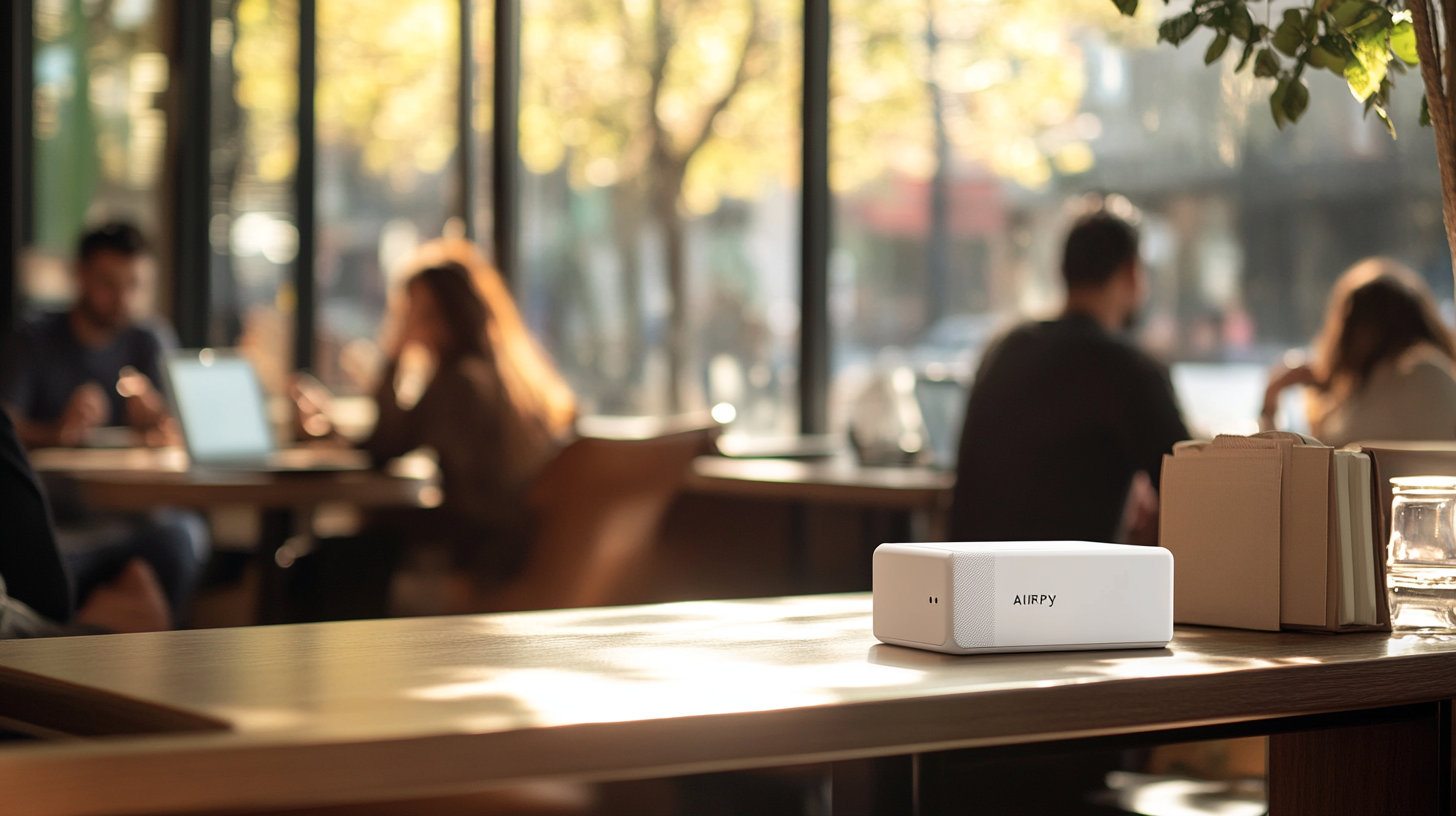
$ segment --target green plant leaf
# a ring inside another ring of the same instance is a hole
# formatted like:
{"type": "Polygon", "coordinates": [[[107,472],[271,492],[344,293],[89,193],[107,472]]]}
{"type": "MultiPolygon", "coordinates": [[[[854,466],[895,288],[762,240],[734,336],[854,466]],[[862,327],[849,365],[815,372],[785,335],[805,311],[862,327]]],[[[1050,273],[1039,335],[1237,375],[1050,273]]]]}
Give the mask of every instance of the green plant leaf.
{"type": "Polygon", "coordinates": [[[1187,38],[1198,27],[1200,20],[1197,12],[1191,11],[1165,21],[1159,27],[1159,40],[1177,45],[1187,38]]]}
{"type": "Polygon", "coordinates": [[[1393,123],[1384,107],[1380,105],[1375,105],[1372,109],[1393,139],[1398,137],[1393,123]]]}
{"type": "Polygon", "coordinates": [[[1113,0],[1114,4],[1121,13],[1126,16],[1134,16],[1137,10],[1139,0],[1113,0]]]}
{"type": "Polygon", "coordinates": [[[1254,30],[1254,23],[1246,5],[1240,3],[1230,13],[1229,31],[1236,37],[1246,42],[1250,40],[1254,30]]]}
{"type": "Polygon", "coordinates": [[[1272,41],[1272,45],[1287,56],[1294,57],[1304,42],[1304,34],[1301,23],[1293,23],[1287,18],[1277,27],[1272,41]]]}
{"type": "Polygon", "coordinates": [[[1345,67],[1344,74],[1352,92],[1359,100],[1364,101],[1379,90],[1386,76],[1390,56],[1385,31],[1380,31],[1373,35],[1356,39],[1353,48],[1353,58],[1348,61],[1345,67]]]}
{"type": "Polygon", "coordinates": [[[1411,21],[1405,21],[1395,24],[1390,30],[1390,47],[1393,53],[1405,63],[1411,65],[1418,65],[1419,63],[1414,26],[1411,21]]]}
{"type": "Polygon", "coordinates": [[[1282,109],[1290,123],[1296,123],[1307,109],[1309,101],[1309,90],[1303,79],[1294,79],[1287,82],[1282,99],[1282,109]]]}
{"type": "Polygon", "coordinates": [[[1275,76],[1279,73],[1281,66],[1278,58],[1271,49],[1266,48],[1259,50],[1254,62],[1254,73],[1256,77],[1266,78],[1275,76]]]}
{"type": "Polygon", "coordinates": [[[1419,119],[1420,126],[1425,127],[1431,127],[1430,109],[1427,96],[1423,95],[1421,101],[1421,107],[1419,119]]]}
{"type": "Polygon", "coordinates": [[[1321,44],[1313,47],[1307,53],[1307,61],[1313,66],[1331,71],[1342,77],[1346,61],[1342,58],[1332,53],[1321,44]]]}
{"type": "Polygon", "coordinates": [[[1346,0],[1335,5],[1331,11],[1332,16],[1340,27],[1347,27],[1359,17],[1369,4],[1363,0],[1346,0]]]}
{"type": "Polygon", "coordinates": [[[1284,108],[1284,100],[1289,83],[1288,79],[1281,79],[1276,87],[1270,99],[1271,112],[1277,127],[1282,130],[1287,121],[1287,117],[1284,108]]]}
{"type": "Polygon", "coordinates": [[[1254,53],[1256,41],[1250,39],[1246,44],[1238,64],[1235,69],[1235,73],[1242,72],[1249,62],[1252,55],[1254,53]]]}
{"type": "Polygon", "coordinates": [[[1225,51],[1229,42],[1230,36],[1229,32],[1220,32],[1210,44],[1204,56],[1205,64],[1211,64],[1220,58],[1225,51]]]}
{"type": "Polygon", "coordinates": [[[1303,25],[1304,17],[1298,9],[1286,9],[1282,14],[1282,22],[1298,27],[1303,25]]]}

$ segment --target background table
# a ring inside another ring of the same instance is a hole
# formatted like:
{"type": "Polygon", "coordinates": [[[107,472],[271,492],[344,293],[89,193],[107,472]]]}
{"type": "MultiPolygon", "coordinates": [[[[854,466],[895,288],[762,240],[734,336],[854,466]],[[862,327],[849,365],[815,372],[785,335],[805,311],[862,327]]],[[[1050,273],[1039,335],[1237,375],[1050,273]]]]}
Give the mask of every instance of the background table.
{"type": "MultiPolygon", "coordinates": [[[[914,794],[926,814],[942,812],[954,788],[949,776],[935,773],[962,752],[1184,741],[1230,735],[1269,734],[1272,813],[1437,813],[1450,804],[1450,698],[1456,695],[1456,643],[1449,638],[1280,634],[1180,627],[1169,649],[954,657],[877,644],[870,634],[870,598],[863,594],[462,617],[386,620],[0,643],[0,714],[64,732],[83,726],[112,737],[68,743],[21,743],[0,747],[0,785],[9,808],[39,816],[126,813],[367,800],[464,792],[538,779],[611,780],[913,754],[921,771],[914,794]]],[[[835,812],[853,813],[858,802],[836,794],[835,812]]]]}
{"type": "Polygon", "coordinates": [[[955,481],[954,473],[922,467],[875,467],[859,465],[851,457],[841,456],[823,460],[737,459],[719,456],[707,456],[696,459],[686,489],[695,493],[777,499],[788,501],[829,503],[937,513],[948,508],[955,481]]]}
{"type": "Polygon", "coordinates": [[[703,576],[693,582],[696,598],[868,590],[870,553],[884,541],[944,540],[955,474],[924,467],[881,467],[860,465],[850,453],[819,459],[751,459],[708,456],[697,458],[675,512],[669,515],[664,534],[665,557],[678,558],[677,575],[722,576],[726,593],[703,576]],[[713,557],[714,551],[746,549],[743,562],[713,557]],[[750,564],[760,567],[759,580],[745,568],[750,564]]]}
{"type": "MultiPolygon", "coordinates": [[[[286,618],[281,570],[309,548],[313,511],[328,504],[345,504],[361,509],[422,507],[438,505],[441,495],[430,468],[417,459],[398,460],[389,470],[355,469],[290,472],[240,466],[223,469],[191,469],[185,450],[176,449],[91,449],[40,449],[29,454],[33,465],[43,479],[70,482],[88,506],[105,511],[142,512],[163,506],[207,510],[223,507],[253,506],[261,513],[257,548],[259,571],[258,619],[263,623],[280,622],[286,618]]],[[[329,457],[343,464],[363,464],[362,451],[338,450],[334,451],[302,451],[305,455],[329,457]]]]}

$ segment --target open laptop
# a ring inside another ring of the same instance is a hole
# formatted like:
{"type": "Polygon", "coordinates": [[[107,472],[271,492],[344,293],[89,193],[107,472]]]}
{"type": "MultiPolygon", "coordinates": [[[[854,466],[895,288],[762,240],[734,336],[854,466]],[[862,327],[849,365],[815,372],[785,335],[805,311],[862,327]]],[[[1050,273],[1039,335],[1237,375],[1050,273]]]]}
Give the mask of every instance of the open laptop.
{"type": "Polygon", "coordinates": [[[166,360],[166,371],[175,410],[194,469],[239,469],[290,472],[361,470],[368,467],[368,460],[360,451],[331,449],[276,449],[263,391],[250,360],[229,351],[206,349],[173,351],[166,360]]]}

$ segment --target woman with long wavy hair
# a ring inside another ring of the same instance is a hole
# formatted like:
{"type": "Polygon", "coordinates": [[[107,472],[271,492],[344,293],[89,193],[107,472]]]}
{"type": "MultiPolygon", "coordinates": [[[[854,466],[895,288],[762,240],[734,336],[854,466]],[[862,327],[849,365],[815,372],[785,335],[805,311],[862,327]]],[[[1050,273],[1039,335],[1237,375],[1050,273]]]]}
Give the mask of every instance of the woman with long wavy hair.
{"type": "Polygon", "coordinates": [[[1391,259],[1378,257],[1361,261],[1344,273],[1332,291],[1324,326],[1315,343],[1312,364],[1278,371],[1270,381],[1260,425],[1270,428],[1281,390],[1292,385],[1309,385],[1308,413],[1313,436],[1335,447],[1362,440],[1448,440],[1456,437],[1456,344],[1438,314],[1434,299],[1423,281],[1407,267],[1391,259]]]}
{"type": "Polygon", "coordinates": [[[503,280],[472,244],[458,239],[441,239],[421,246],[394,310],[393,327],[385,342],[388,362],[375,395],[379,411],[377,426],[363,446],[378,463],[424,446],[435,449],[444,491],[442,506],[429,520],[411,521],[405,537],[450,544],[458,568],[474,575],[485,585],[508,579],[522,564],[531,538],[524,497],[532,482],[570,436],[577,409],[572,392],[528,330],[503,280]],[[403,360],[413,352],[427,362],[423,388],[406,389],[403,360]]]}

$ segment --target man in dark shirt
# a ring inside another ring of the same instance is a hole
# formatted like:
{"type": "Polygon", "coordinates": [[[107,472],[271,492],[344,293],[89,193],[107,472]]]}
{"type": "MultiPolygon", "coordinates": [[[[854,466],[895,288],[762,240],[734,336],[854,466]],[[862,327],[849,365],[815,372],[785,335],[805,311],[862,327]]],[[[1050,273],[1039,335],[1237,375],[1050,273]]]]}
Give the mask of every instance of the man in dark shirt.
{"type": "Polygon", "coordinates": [[[165,329],[134,323],[133,316],[144,264],[148,261],[145,242],[134,226],[112,223],[86,234],[80,241],[76,272],[78,295],[74,306],[66,312],[45,315],[23,327],[12,339],[0,367],[0,398],[15,420],[22,442],[31,447],[81,444],[94,427],[129,426],[149,442],[165,442],[169,421],[161,392],[161,355],[174,344],[165,329]]]}
{"type": "Polygon", "coordinates": [[[1156,495],[1162,456],[1187,435],[1168,377],[1158,364],[1119,335],[1132,323],[1146,296],[1146,282],[1139,262],[1137,233],[1130,225],[1104,211],[1080,218],[1067,237],[1062,270],[1069,294],[1060,319],[1021,325],[987,350],[973,385],[960,444],[959,467],[950,527],[951,540],[1074,540],[1156,543],[1156,495]]]}
{"type": "MultiPolygon", "coordinates": [[[[148,255],[144,239],[134,226],[112,223],[87,233],[80,239],[76,269],[77,299],[69,311],[42,316],[18,330],[0,357],[0,401],[13,421],[19,438],[28,448],[87,445],[98,427],[130,428],[139,444],[174,444],[177,436],[163,396],[162,356],[173,344],[169,331],[135,322],[135,305],[148,255]]],[[[159,577],[176,615],[183,616],[207,550],[207,527],[196,514],[164,509],[145,514],[99,513],[84,506],[69,484],[61,480],[47,480],[60,548],[75,581],[77,597],[84,600],[92,590],[125,571],[133,558],[145,559],[159,577]]]]}

